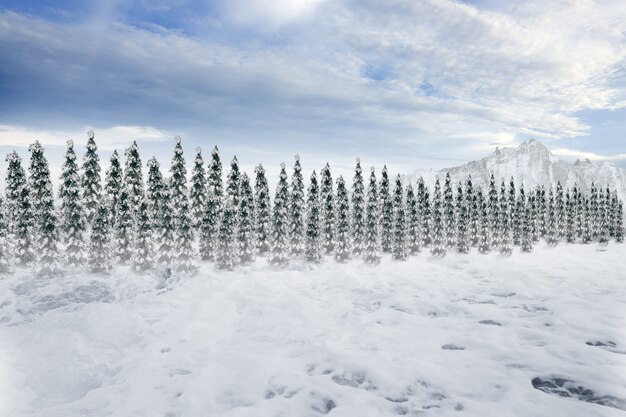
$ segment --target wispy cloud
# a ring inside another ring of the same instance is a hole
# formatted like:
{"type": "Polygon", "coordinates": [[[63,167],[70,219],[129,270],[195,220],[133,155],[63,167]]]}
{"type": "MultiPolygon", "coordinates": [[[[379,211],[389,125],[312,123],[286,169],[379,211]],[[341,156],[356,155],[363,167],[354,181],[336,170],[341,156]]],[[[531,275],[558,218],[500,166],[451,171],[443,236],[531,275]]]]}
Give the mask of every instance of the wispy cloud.
{"type": "Polygon", "coordinates": [[[564,148],[555,148],[551,149],[552,153],[561,157],[569,158],[584,159],[588,159],[594,161],[621,161],[626,160],[626,153],[617,154],[613,155],[602,155],[591,152],[588,152],[564,148]]]}

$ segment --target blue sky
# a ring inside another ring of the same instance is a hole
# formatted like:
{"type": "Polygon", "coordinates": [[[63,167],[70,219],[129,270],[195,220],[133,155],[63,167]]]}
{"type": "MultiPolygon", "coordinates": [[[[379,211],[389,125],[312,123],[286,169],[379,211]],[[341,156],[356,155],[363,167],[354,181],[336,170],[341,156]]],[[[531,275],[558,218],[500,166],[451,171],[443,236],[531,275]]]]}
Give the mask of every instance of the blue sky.
{"type": "Polygon", "coordinates": [[[105,160],[113,148],[122,148],[137,138],[145,159],[155,153],[164,163],[169,159],[176,134],[181,134],[190,161],[194,147],[220,146],[227,160],[236,153],[245,168],[260,162],[270,166],[301,153],[305,168],[318,168],[326,161],[347,171],[357,155],[368,165],[388,164],[395,172],[409,172],[418,167],[442,168],[485,156],[497,146],[512,146],[532,137],[544,142],[558,155],[569,160],[581,157],[611,161],[626,168],[626,83],[624,67],[626,56],[626,3],[611,1],[502,1],[396,0],[289,0],[151,1],[147,0],[59,1],[3,0],[0,9],[0,151],[18,147],[26,157],[25,145],[39,138],[49,150],[53,164],[58,163],[68,137],[84,144],[87,129],[94,129],[105,160]]]}

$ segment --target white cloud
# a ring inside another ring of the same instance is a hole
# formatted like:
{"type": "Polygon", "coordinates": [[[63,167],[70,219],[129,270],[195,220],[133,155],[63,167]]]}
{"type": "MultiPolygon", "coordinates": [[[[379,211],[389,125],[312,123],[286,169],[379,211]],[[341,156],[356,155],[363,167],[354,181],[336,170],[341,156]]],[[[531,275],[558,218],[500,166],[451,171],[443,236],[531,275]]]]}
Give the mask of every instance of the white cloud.
{"type": "Polygon", "coordinates": [[[25,147],[31,144],[36,140],[46,145],[64,146],[69,138],[76,142],[86,140],[88,130],[94,130],[98,146],[103,149],[109,149],[122,148],[130,144],[134,140],[145,142],[163,141],[174,137],[170,133],[161,131],[152,127],[142,126],[116,126],[105,128],[87,127],[80,131],[51,131],[31,129],[26,127],[5,125],[0,125],[0,146],[12,146],[25,147]]]}
{"type": "Polygon", "coordinates": [[[588,159],[594,161],[619,161],[626,160],[626,153],[617,154],[613,155],[602,155],[591,152],[581,151],[572,149],[562,148],[550,148],[551,152],[556,155],[567,158],[572,159],[574,158],[579,159],[588,159]]]}
{"type": "Polygon", "coordinates": [[[226,11],[227,17],[237,24],[248,25],[254,25],[262,27],[269,27],[273,28],[294,22],[311,15],[315,10],[324,0],[229,0],[224,3],[226,11]]]}

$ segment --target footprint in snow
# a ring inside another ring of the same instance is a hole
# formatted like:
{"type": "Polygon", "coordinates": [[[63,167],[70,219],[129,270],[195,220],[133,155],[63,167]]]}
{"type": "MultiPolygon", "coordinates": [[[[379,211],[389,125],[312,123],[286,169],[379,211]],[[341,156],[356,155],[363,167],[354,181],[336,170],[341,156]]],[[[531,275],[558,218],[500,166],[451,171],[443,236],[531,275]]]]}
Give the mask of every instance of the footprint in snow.
{"type": "Polygon", "coordinates": [[[442,346],[441,345],[441,349],[446,350],[465,350],[465,348],[461,346],[459,346],[452,344],[446,344],[442,346]]]}
{"type": "Polygon", "coordinates": [[[502,326],[502,324],[496,321],[492,320],[482,320],[478,322],[480,323],[478,324],[489,325],[498,326],[502,326]]]}
{"type": "Polygon", "coordinates": [[[602,395],[597,393],[590,389],[585,387],[579,383],[568,379],[554,376],[547,376],[545,377],[534,377],[531,382],[534,388],[548,394],[554,395],[567,398],[573,398],[578,400],[601,405],[610,407],[626,411],[626,400],[609,395],[602,395]]]}

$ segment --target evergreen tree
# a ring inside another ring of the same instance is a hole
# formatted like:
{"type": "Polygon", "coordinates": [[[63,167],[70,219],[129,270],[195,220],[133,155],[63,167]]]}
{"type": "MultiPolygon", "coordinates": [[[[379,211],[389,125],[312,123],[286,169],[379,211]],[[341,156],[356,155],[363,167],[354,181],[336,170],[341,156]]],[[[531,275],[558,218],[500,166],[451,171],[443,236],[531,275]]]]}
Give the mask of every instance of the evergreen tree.
{"type": "Polygon", "coordinates": [[[501,236],[502,232],[501,218],[500,213],[500,203],[495,183],[494,174],[491,175],[488,197],[488,212],[489,220],[490,242],[491,248],[495,250],[499,249],[502,238],[501,236]]]}
{"type": "Polygon", "coordinates": [[[321,204],[322,230],[322,246],[325,254],[329,255],[334,253],[335,249],[334,244],[335,238],[334,234],[335,230],[335,208],[334,195],[332,185],[332,178],[328,162],[321,172],[320,196],[321,204]]]}
{"type": "Polygon", "coordinates": [[[13,256],[10,249],[10,245],[8,239],[7,229],[7,225],[5,217],[5,207],[4,200],[0,195],[0,275],[13,273],[13,256]]]}
{"type": "Polygon", "coordinates": [[[221,203],[223,195],[222,167],[222,165],[220,158],[220,154],[217,146],[213,149],[212,154],[211,160],[208,171],[207,185],[214,195],[218,204],[218,212],[220,211],[219,204],[221,203]]]}
{"type": "Polygon", "coordinates": [[[108,199],[104,198],[99,203],[92,226],[90,238],[88,263],[92,272],[106,272],[110,271],[112,267],[111,241],[110,220],[109,212],[110,203],[106,201],[108,199]]]}
{"type": "Polygon", "coordinates": [[[218,236],[219,229],[220,209],[220,203],[217,195],[214,191],[212,186],[208,186],[207,200],[205,205],[205,209],[200,230],[200,242],[199,246],[201,259],[211,261],[215,260],[215,252],[216,248],[215,241],[218,236]]]}
{"type": "Polygon", "coordinates": [[[443,200],[444,231],[445,245],[448,247],[454,247],[456,242],[456,229],[455,218],[454,201],[450,175],[447,173],[445,178],[443,200]]]}
{"type": "Polygon", "coordinates": [[[41,276],[52,276],[59,272],[58,262],[59,256],[58,243],[59,235],[58,226],[56,217],[48,162],[44,155],[44,150],[40,143],[37,141],[28,148],[31,153],[31,159],[29,168],[30,176],[30,188],[31,192],[30,196],[35,212],[37,258],[37,274],[41,276]]]}
{"type": "MultiPolygon", "coordinates": [[[[479,218],[478,227],[478,244],[477,244],[479,252],[486,253],[491,250],[491,236],[490,238],[491,222],[489,216],[489,207],[483,196],[482,190],[479,187],[476,194],[476,199],[479,210],[478,214],[479,218]]],[[[491,187],[489,193],[491,193],[491,187]]],[[[495,183],[494,188],[495,190],[495,183]]]]}
{"type": "Polygon", "coordinates": [[[565,204],[564,197],[563,188],[560,183],[560,181],[557,181],[555,200],[556,220],[556,235],[559,240],[564,237],[565,230],[566,216],[565,204]]]}
{"type": "Polygon", "coordinates": [[[582,243],[589,243],[592,239],[592,218],[590,204],[590,197],[586,197],[584,200],[583,212],[584,212],[583,218],[582,235],[582,243]]]}
{"type": "Polygon", "coordinates": [[[550,188],[547,202],[546,203],[547,220],[546,231],[546,242],[551,246],[556,246],[559,240],[558,236],[557,223],[558,222],[557,218],[556,207],[557,207],[554,195],[553,189],[550,188]]]}
{"type": "Polygon", "coordinates": [[[115,227],[115,241],[114,246],[116,259],[121,264],[126,264],[132,259],[133,243],[133,218],[130,194],[127,187],[123,186],[119,196],[114,229],[115,227]]]}
{"type": "Polygon", "coordinates": [[[510,178],[508,193],[508,203],[509,219],[508,224],[512,231],[514,223],[515,212],[516,204],[516,191],[513,177],[510,178]]]}
{"type": "Polygon", "coordinates": [[[511,235],[510,224],[511,214],[510,216],[511,209],[509,204],[510,202],[510,197],[507,201],[506,188],[504,181],[502,180],[500,198],[500,210],[499,215],[500,219],[499,223],[499,248],[500,254],[506,256],[510,255],[512,251],[511,244],[511,235]]]}
{"type": "Polygon", "coordinates": [[[6,209],[8,229],[10,233],[15,233],[17,225],[21,216],[19,209],[22,192],[22,188],[27,187],[26,176],[25,172],[21,164],[22,159],[21,158],[16,151],[11,151],[6,158],[8,165],[5,181],[6,209]]]}
{"type": "Polygon", "coordinates": [[[124,175],[124,184],[128,197],[128,203],[131,215],[131,219],[135,218],[138,211],[140,201],[144,196],[144,187],[142,169],[142,164],[136,140],[132,144],[125,152],[126,159],[124,175]]]}
{"type": "Polygon", "coordinates": [[[84,233],[86,228],[84,211],[80,199],[81,192],[79,186],[80,179],[72,140],[67,140],[67,149],[61,175],[61,184],[59,188],[59,196],[61,200],[62,225],[61,230],[65,241],[66,263],[69,267],[77,267],[84,263],[85,258],[84,253],[84,233]]]}
{"type": "Polygon", "coordinates": [[[537,205],[537,211],[538,225],[539,233],[541,237],[545,237],[547,233],[548,218],[547,205],[546,195],[544,186],[538,186],[536,191],[537,205]]]}
{"type": "Polygon", "coordinates": [[[523,184],[521,184],[520,188],[515,205],[510,209],[514,210],[512,229],[513,235],[513,245],[521,245],[522,224],[524,220],[526,209],[525,194],[523,184]]]}
{"type": "Polygon", "coordinates": [[[616,242],[620,243],[624,243],[624,228],[623,221],[624,217],[623,206],[623,202],[615,194],[616,206],[615,221],[614,225],[615,237],[616,242]]]}
{"type": "Polygon", "coordinates": [[[229,270],[233,270],[237,258],[235,236],[237,209],[235,205],[235,195],[228,193],[223,198],[222,207],[223,207],[221,219],[220,218],[216,255],[216,265],[218,269],[229,270]]]}
{"type": "Polygon", "coordinates": [[[207,182],[205,169],[200,147],[197,147],[191,179],[191,187],[189,193],[189,197],[191,204],[192,221],[194,228],[200,228],[205,211],[207,190],[207,182]]]}
{"type": "Polygon", "coordinates": [[[571,243],[575,242],[576,233],[576,229],[575,222],[576,224],[575,206],[574,199],[570,194],[569,188],[566,193],[566,202],[565,206],[566,214],[566,218],[565,237],[567,242],[571,243]]]}
{"type": "Polygon", "coordinates": [[[377,184],[374,167],[371,168],[370,180],[368,188],[367,202],[365,216],[365,229],[363,258],[366,263],[370,264],[374,264],[378,263],[380,259],[378,255],[378,201],[377,184]]]}
{"type": "Polygon", "coordinates": [[[169,187],[171,202],[173,206],[174,214],[176,222],[180,223],[179,214],[182,204],[188,204],[187,173],[182,145],[182,141],[180,136],[176,136],[175,140],[176,142],[174,151],[174,155],[171,161],[169,187]]]}
{"type": "Polygon", "coordinates": [[[390,193],[390,187],[387,167],[383,166],[379,188],[380,214],[380,225],[381,247],[383,252],[387,253],[391,252],[393,237],[393,224],[394,220],[393,209],[393,202],[390,193]]]}
{"type": "Polygon", "coordinates": [[[163,205],[163,194],[165,190],[165,185],[162,173],[161,172],[159,163],[154,156],[147,161],[148,173],[146,193],[146,199],[148,214],[150,221],[150,226],[154,234],[158,236],[163,226],[163,215],[165,208],[163,205]]]}
{"type": "MultiPolygon", "coordinates": [[[[520,244],[522,252],[532,252],[532,235],[531,224],[532,222],[530,210],[528,206],[525,206],[523,209],[521,214],[522,218],[520,228],[520,244]]],[[[521,188],[520,193],[522,192],[523,188],[521,188]]]]}
{"type": "Polygon", "coordinates": [[[8,222],[8,232],[12,234],[14,243],[14,255],[19,265],[28,265],[35,261],[35,250],[33,241],[34,225],[34,219],[30,197],[30,190],[26,181],[26,174],[21,164],[22,158],[13,150],[7,157],[8,167],[6,178],[6,185],[5,190],[7,199],[6,206],[6,210],[8,222]]]}
{"type": "Polygon", "coordinates": [[[153,267],[154,259],[154,253],[151,229],[151,222],[148,205],[146,199],[142,199],[139,204],[135,228],[132,257],[132,262],[133,268],[137,271],[145,271],[150,269],[153,267]]]}
{"type": "Polygon", "coordinates": [[[442,257],[445,256],[446,250],[445,250],[443,217],[442,210],[442,198],[439,180],[437,177],[434,189],[432,205],[432,213],[431,236],[432,240],[431,245],[431,254],[438,257],[442,257]]]}
{"type": "Polygon", "coordinates": [[[608,244],[609,238],[609,232],[608,203],[607,199],[611,198],[610,197],[610,191],[607,187],[607,193],[608,197],[604,197],[601,189],[599,193],[598,210],[598,242],[604,246],[608,244]]]}
{"type": "Polygon", "coordinates": [[[353,237],[352,246],[353,254],[356,256],[360,256],[363,251],[365,235],[365,198],[362,171],[359,157],[356,161],[355,173],[353,181],[351,201],[352,203],[352,233],[353,237]]]}
{"type": "Polygon", "coordinates": [[[84,207],[86,217],[86,221],[89,226],[93,223],[99,204],[100,196],[102,189],[101,182],[99,157],[97,153],[97,146],[94,139],[94,132],[91,130],[87,132],[88,140],[86,147],[86,152],[83,158],[81,183],[82,189],[82,203],[84,207]]]}
{"type": "Polygon", "coordinates": [[[468,235],[469,245],[473,247],[478,246],[478,236],[479,214],[479,209],[471,177],[471,174],[466,181],[465,192],[465,203],[467,208],[468,230],[468,235]]]}
{"type": "Polygon", "coordinates": [[[303,256],[304,232],[304,185],[300,162],[299,155],[295,155],[295,163],[292,178],[290,198],[290,203],[288,208],[289,218],[289,228],[290,250],[291,257],[297,259],[303,256]]]}
{"type": "Polygon", "coordinates": [[[271,265],[285,265],[288,263],[287,254],[288,214],[287,216],[288,192],[287,175],[285,169],[285,164],[282,162],[280,175],[274,199],[274,207],[272,215],[272,219],[271,254],[268,260],[271,265]]]}
{"type": "Polygon", "coordinates": [[[598,192],[593,181],[590,189],[589,204],[590,218],[590,222],[591,238],[594,239],[598,236],[599,228],[598,192]]]}
{"type": "Polygon", "coordinates": [[[539,234],[538,226],[537,203],[536,198],[536,194],[535,190],[531,190],[528,197],[529,222],[530,236],[531,242],[537,242],[539,239],[538,232],[539,234]]]}
{"type": "Polygon", "coordinates": [[[430,228],[431,215],[430,206],[430,198],[428,189],[425,185],[422,176],[418,180],[418,190],[417,194],[418,204],[418,216],[421,222],[422,245],[425,247],[431,243],[430,228]]]}
{"type": "Polygon", "coordinates": [[[350,237],[350,222],[348,193],[342,175],[337,180],[337,195],[336,200],[337,218],[335,250],[335,261],[342,263],[348,262],[351,258],[350,237]]]}
{"type": "Polygon", "coordinates": [[[421,250],[422,235],[421,234],[421,225],[419,215],[419,210],[417,200],[412,186],[410,183],[407,187],[406,212],[407,221],[408,225],[407,229],[408,245],[408,253],[411,255],[417,255],[421,250]]]}
{"type": "Polygon", "coordinates": [[[456,248],[458,253],[466,253],[469,251],[467,231],[469,218],[467,205],[463,195],[463,188],[460,182],[457,189],[456,214],[456,220],[455,222],[457,227],[456,234],[456,248]]]}
{"type": "Polygon", "coordinates": [[[243,173],[241,177],[240,189],[241,195],[238,211],[239,226],[237,229],[237,250],[239,257],[240,264],[247,264],[254,261],[255,246],[253,238],[254,236],[253,226],[254,220],[254,201],[249,178],[247,174],[243,173]]]}
{"type": "MultiPolygon", "coordinates": [[[[230,166],[230,170],[227,177],[226,194],[232,197],[235,208],[237,208],[239,204],[240,194],[240,187],[241,175],[238,161],[236,156],[234,156],[230,166]]],[[[235,226],[238,223],[235,216],[234,222],[235,226]]]]}
{"type": "Polygon", "coordinates": [[[270,249],[269,241],[270,229],[270,200],[268,184],[265,174],[265,171],[261,164],[255,168],[256,177],[255,182],[255,223],[254,227],[256,247],[256,253],[262,256],[266,255],[270,249]]]}
{"type": "Polygon", "coordinates": [[[320,222],[320,210],[319,189],[316,174],[314,170],[310,178],[310,182],[307,194],[307,213],[306,226],[305,249],[305,260],[309,262],[318,263],[320,262],[322,257],[320,241],[320,232],[319,228],[320,222]]]}
{"type": "Polygon", "coordinates": [[[175,271],[182,273],[194,273],[197,269],[193,262],[194,255],[193,242],[193,233],[192,228],[191,213],[186,193],[180,200],[179,206],[175,222],[176,232],[174,246],[175,262],[175,271]]]}
{"type": "Polygon", "coordinates": [[[584,215],[585,217],[584,208],[584,197],[583,193],[579,191],[575,185],[574,190],[574,200],[576,208],[575,210],[576,220],[575,219],[576,225],[576,231],[575,236],[582,239],[584,224],[584,215]]]}
{"type": "Polygon", "coordinates": [[[157,232],[157,237],[156,241],[158,250],[157,255],[158,253],[157,264],[170,268],[175,259],[175,240],[176,224],[174,215],[173,204],[171,200],[171,194],[169,181],[164,181],[163,187],[161,193],[161,201],[160,206],[162,210],[160,216],[161,222],[161,226],[157,232]]]}
{"type": "Polygon", "coordinates": [[[404,197],[403,189],[400,175],[397,175],[393,194],[393,214],[394,220],[393,224],[392,247],[392,257],[396,260],[405,260],[407,256],[406,243],[406,228],[405,207],[403,199],[404,197]]]}
{"type": "Polygon", "coordinates": [[[112,227],[117,219],[118,202],[123,186],[123,175],[117,151],[116,149],[111,156],[109,168],[106,173],[105,188],[106,199],[109,203],[108,211],[110,218],[110,223],[112,227]]]}

